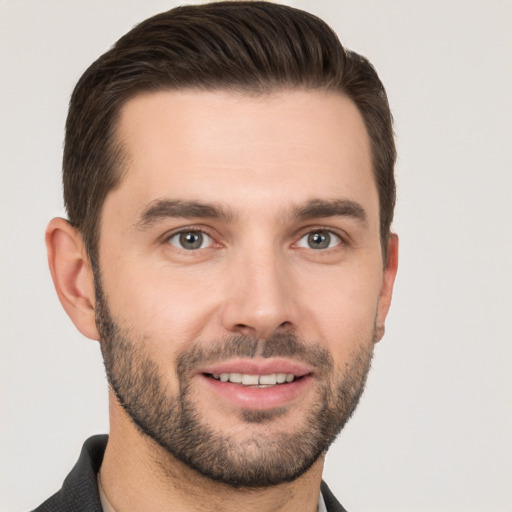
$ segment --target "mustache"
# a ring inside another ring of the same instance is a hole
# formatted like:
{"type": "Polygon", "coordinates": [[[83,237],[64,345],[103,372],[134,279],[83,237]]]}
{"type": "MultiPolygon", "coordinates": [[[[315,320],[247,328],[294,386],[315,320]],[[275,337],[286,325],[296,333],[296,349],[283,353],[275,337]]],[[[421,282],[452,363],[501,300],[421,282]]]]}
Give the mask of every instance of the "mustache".
{"type": "Polygon", "coordinates": [[[187,373],[197,367],[234,358],[242,358],[253,359],[257,357],[265,358],[278,357],[286,357],[309,365],[317,369],[330,370],[333,366],[333,360],[331,355],[326,349],[315,343],[307,342],[293,333],[278,333],[263,340],[243,335],[234,335],[220,340],[212,341],[206,343],[196,342],[184,351],[177,359],[177,371],[180,376],[187,373]]]}

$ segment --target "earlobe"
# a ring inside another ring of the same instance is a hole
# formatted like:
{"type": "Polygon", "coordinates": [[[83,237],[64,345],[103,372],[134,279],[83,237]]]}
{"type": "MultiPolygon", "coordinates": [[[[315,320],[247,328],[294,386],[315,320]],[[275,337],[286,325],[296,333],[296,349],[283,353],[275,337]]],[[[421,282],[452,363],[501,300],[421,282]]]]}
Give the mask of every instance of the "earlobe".
{"type": "Polygon", "coordinates": [[[100,338],[96,327],[94,310],[95,306],[94,283],[93,275],[82,239],[76,229],[66,220],[62,218],[54,218],[49,224],[46,231],[46,242],[49,265],[55,288],[60,301],[68,315],[80,332],[87,337],[96,340],[100,338]]]}
{"type": "Polygon", "coordinates": [[[376,322],[376,326],[375,341],[378,342],[383,337],[385,330],[385,321],[391,304],[392,294],[398,266],[398,245],[399,247],[398,236],[395,234],[391,234],[388,243],[388,250],[386,264],[384,270],[381,290],[379,298],[378,308],[376,322]]]}

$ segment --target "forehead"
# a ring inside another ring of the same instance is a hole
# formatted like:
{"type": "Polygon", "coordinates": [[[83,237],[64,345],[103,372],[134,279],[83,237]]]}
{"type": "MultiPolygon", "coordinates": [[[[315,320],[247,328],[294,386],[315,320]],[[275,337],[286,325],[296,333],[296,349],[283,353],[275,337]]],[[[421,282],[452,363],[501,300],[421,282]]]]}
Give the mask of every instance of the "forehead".
{"type": "MultiPolygon", "coordinates": [[[[134,208],[142,208],[152,201],[165,198],[226,203],[234,209],[242,209],[262,203],[285,208],[291,203],[301,203],[316,198],[338,199],[342,196],[359,196],[358,201],[378,202],[371,166],[370,144],[364,122],[356,106],[343,95],[316,91],[282,91],[266,95],[256,96],[219,91],[211,92],[184,90],[140,94],[126,103],[121,112],[118,133],[126,154],[126,168],[119,187],[108,196],[124,195],[134,208]]],[[[373,208],[376,204],[368,204],[366,208],[373,208]]]]}

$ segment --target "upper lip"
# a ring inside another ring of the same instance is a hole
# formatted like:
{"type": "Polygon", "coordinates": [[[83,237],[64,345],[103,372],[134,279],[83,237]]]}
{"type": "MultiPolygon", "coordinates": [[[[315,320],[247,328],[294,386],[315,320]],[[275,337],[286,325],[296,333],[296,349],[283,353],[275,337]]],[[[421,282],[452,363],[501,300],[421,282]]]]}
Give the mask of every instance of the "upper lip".
{"type": "Polygon", "coordinates": [[[213,374],[218,375],[224,373],[236,373],[254,375],[268,375],[280,373],[292,374],[299,377],[312,373],[312,368],[304,363],[292,361],[287,359],[274,358],[270,359],[237,359],[216,363],[206,365],[198,370],[200,374],[213,374]]]}

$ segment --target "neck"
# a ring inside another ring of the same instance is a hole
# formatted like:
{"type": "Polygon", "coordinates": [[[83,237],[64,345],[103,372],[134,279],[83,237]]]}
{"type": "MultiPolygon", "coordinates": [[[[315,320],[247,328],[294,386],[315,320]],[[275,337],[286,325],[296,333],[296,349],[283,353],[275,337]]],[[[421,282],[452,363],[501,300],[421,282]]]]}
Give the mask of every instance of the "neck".
{"type": "Polygon", "coordinates": [[[300,510],[306,512],[316,512],[320,488],[323,459],[318,460],[307,472],[295,481],[274,486],[259,488],[235,488],[212,480],[201,475],[171,455],[149,438],[137,430],[121,409],[111,406],[111,431],[101,470],[101,480],[103,489],[108,500],[116,512],[147,512],[171,509],[176,512],[187,512],[208,510],[212,512],[227,512],[244,510],[250,512],[284,512],[300,510]]]}

